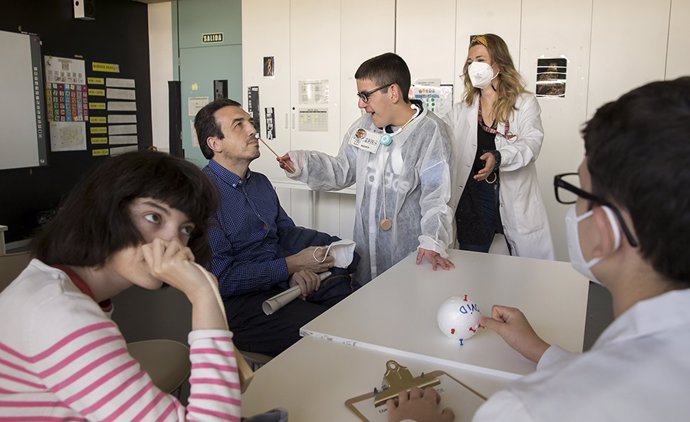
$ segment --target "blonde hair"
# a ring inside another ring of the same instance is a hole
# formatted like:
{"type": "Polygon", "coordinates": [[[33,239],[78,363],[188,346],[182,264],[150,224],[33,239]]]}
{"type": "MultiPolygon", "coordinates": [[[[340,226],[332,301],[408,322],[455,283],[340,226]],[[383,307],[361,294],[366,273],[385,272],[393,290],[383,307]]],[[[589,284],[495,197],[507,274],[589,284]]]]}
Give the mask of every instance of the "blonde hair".
{"type": "MultiPolygon", "coordinates": [[[[498,122],[507,122],[513,110],[516,110],[515,104],[519,95],[526,92],[524,81],[514,66],[509,50],[504,40],[496,34],[486,34],[473,36],[470,41],[469,49],[476,45],[483,45],[487,50],[493,63],[497,64],[499,71],[498,78],[500,82],[497,91],[497,100],[494,106],[494,116],[498,122]]],[[[480,94],[481,90],[473,87],[467,71],[469,63],[466,61],[463,67],[465,94],[464,100],[468,105],[472,105],[475,100],[475,96],[480,94]]]]}

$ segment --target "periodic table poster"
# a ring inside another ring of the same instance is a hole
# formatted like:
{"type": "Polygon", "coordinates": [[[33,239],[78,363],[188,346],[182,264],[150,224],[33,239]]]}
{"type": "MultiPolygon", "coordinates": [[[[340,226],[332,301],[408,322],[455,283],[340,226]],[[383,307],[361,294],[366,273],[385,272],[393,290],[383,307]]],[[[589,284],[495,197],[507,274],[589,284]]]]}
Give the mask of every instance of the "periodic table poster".
{"type": "Polygon", "coordinates": [[[86,149],[86,122],[88,118],[88,104],[85,65],[84,60],[45,56],[46,91],[46,115],[49,122],[51,145],[51,151],[70,151],[86,149]]]}

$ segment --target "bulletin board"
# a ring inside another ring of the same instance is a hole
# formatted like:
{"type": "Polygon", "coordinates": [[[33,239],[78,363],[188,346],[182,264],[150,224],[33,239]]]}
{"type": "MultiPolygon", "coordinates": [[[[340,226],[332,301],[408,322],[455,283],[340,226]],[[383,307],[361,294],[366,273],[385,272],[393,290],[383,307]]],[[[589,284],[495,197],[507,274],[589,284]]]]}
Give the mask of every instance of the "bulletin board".
{"type": "MultiPolygon", "coordinates": [[[[145,148],[152,144],[147,5],[139,2],[112,0],[97,0],[94,20],[75,19],[72,2],[56,1],[26,0],[4,9],[0,17],[0,31],[37,36],[40,41],[42,64],[46,65],[46,57],[53,57],[54,70],[66,65],[65,75],[41,73],[42,94],[51,97],[50,114],[46,108],[46,165],[6,169],[0,169],[0,224],[8,226],[5,236],[8,243],[32,237],[36,229],[51,217],[65,196],[85,172],[108,156],[121,152],[145,148]],[[51,146],[51,124],[61,142],[51,146]]],[[[0,145],[4,153],[5,145],[0,145]]]]}

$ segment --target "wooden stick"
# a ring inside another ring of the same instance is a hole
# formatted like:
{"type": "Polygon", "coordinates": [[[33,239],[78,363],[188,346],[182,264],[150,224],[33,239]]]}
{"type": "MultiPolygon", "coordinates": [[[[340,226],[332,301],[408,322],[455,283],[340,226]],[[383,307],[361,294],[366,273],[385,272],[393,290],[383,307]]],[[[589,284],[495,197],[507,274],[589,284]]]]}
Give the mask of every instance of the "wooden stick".
{"type": "MultiPolygon", "coordinates": [[[[271,148],[271,146],[266,143],[260,136],[259,133],[255,134],[255,138],[265,145],[278,159],[282,158],[271,148]]],[[[295,171],[293,167],[292,169],[292,166],[285,162],[281,161],[286,166],[286,170],[290,173],[294,173],[295,171]]]]}

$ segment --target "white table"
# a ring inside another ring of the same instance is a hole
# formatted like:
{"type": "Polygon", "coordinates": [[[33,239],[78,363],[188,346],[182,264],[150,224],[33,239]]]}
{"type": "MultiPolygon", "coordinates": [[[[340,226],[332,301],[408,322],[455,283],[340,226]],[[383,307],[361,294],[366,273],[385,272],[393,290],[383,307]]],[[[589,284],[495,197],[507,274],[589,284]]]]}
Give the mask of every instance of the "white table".
{"type": "Polygon", "coordinates": [[[461,346],[443,335],[438,328],[436,318],[438,308],[448,297],[468,294],[484,315],[489,315],[493,303],[518,307],[525,313],[538,334],[547,341],[574,352],[582,352],[589,282],[570,267],[570,263],[453,250],[450,257],[457,268],[449,271],[440,270],[433,272],[429,264],[415,265],[416,254],[412,254],[349,297],[303,327],[302,334],[321,337],[397,355],[424,359],[442,365],[454,366],[461,369],[471,369],[512,379],[535,370],[535,365],[510,348],[499,336],[489,330],[481,330],[461,346]]]}
{"type": "Polygon", "coordinates": [[[355,421],[354,415],[343,405],[346,399],[362,394],[380,384],[387,360],[394,359],[417,375],[422,371],[443,370],[459,379],[487,397],[511,380],[533,371],[535,366],[504,343],[502,339],[489,330],[482,330],[462,346],[444,336],[437,327],[436,312],[442,302],[452,295],[470,294],[483,313],[487,314],[494,303],[516,306],[523,310],[538,333],[546,340],[572,351],[582,351],[588,290],[588,281],[573,270],[568,263],[459,251],[452,251],[451,258],[457,267],[453,270],[433,272],[429,264],[415,265],[413,254],[302,328],[305,338],[258,370],[254,382],[243,396],[243,415],[247,416],[280,406],[288,409],[291,421],[355,421]]]}
{"type": "Polygon", "coordinates": [[[403,366],[407,366],[415,377],[423,371],[444,370],[451,375],[464,382],[484,396],[488,396],[502,388],[506,381],[502,378],[479,374],[473,371],[465,371],[455,368],[441,367],[423,360],[402,358],[385,353],[354,347],[350,347],[312,337],[305,337],[258,370],[249,388],[242,396],[242,415],[249,416],[277,407],[287,408],[290,421],[309,422],[322,422],[357,421],[356,417],[343,403],[348,399],[365,393],[380,385],[389,359],[394,359],[403,366]]]}

